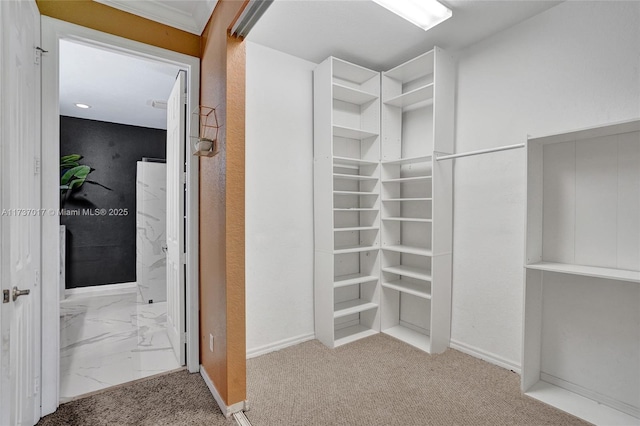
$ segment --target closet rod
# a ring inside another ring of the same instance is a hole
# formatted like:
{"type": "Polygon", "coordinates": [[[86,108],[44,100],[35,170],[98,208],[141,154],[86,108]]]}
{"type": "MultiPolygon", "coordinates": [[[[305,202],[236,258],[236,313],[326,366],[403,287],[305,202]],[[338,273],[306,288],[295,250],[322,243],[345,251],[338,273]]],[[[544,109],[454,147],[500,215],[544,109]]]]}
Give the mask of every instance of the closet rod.
{"type": "Polygon", "coordinates": [[[514,149],[526,147],[524,143],[521,144],[518,144],[499,147],[480,150],[463,153],[455,154],[440,156],[436,156],[436,161],[453,159],[463,157],[476,155],[494,152],[514,149]]]}

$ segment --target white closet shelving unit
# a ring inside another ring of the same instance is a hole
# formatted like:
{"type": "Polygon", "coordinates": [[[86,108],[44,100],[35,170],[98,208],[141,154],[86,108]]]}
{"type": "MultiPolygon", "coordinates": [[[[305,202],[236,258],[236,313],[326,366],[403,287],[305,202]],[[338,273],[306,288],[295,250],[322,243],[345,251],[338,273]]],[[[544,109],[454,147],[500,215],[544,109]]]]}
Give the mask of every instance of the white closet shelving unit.
{"type": "Polygon", "coordinates": [[[380,182],[379,154],[380,150],[380,73],[331,57],[317,67],[314,73],[314,199],[315,245],[315,318],[316,337],[328,347],[334,347],[380,332],[379,310],[380,182]]]}
{"type": "Polygon", "coordinates": [[[381,331],[428,352],[442,352],[449,346],[450,330],[452,239],[452,164],[434,163],[434,153],[453,153],[453,120],[454,72],[451,58],[439,48],[435,49],[382,74],[381,212],[382,239],[381,246],[381,331]]]}
{"type": "Polygon", "coordinates": [[[527,145],[527,201],[522,392],[595,424],[640,425],[640,119],[600,127],[529,139],[527,145]]]}
{"type": "Polygon", "coordinates": [[[428,352],[442,352],[448,347],[450,334],[452,231],[452,163],[433,164],[434,153],[449,153],[453,152],[454,72],[451,58],[438,47],[431,51],[382,74],[360,67],[332,57],[319,64],[314,73],[314,101],[315,303],[316,337],[327,346],[334,347],[382,331],[428,352]]]}

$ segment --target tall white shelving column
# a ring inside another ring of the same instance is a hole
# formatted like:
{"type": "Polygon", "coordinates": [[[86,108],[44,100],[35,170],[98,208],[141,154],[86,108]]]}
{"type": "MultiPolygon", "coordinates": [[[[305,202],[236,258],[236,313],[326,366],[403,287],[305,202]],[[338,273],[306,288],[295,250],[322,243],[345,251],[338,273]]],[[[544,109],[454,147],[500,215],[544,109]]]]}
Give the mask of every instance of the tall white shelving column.
{"type": "Polygon", "coordinates": [[[596,424],[611,425],[640,425],[640,119],[593,128],[531,139],[527,142],[527,203],[523,349],[521,387],[526,394],[596,424]]]}
{"type": "Polygon", "coordinates": [[[449,346],[450,334],[452,246],[452,162],[433,162],[434,153],[453,153],[454,67],[451,58],[444,50],[437,48],[382,74],[382,125],[383,137],[381,151],[382,242],[381,277],[381,328],[383,332],[430,353],[441,353],[449,346]]]}
{"type": "Polygon", "coordinates": [[[380,87],[380,73],[331,57],[318,65],[314,72],[314,221],[315,243],[315,274],[314,281],[316,338],[329,347],[334,347],[380,332],[379,309],[379,217],[380,87]]]}

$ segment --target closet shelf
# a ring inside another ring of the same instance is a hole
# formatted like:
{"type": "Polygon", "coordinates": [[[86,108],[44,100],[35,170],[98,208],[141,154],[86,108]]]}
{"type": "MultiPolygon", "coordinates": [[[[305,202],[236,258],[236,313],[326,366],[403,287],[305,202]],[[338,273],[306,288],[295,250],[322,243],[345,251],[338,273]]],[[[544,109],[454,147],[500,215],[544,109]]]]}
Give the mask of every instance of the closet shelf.
{"type": "Polygon", "coordinates": [[[333,191],[334,196],[335,195],[348,195],[369,196],[376,196],[376,198],[379,194],[378,193],[359,191],[333,191]]]}
{"type": "Polygon", "coordinates": [[[434,220],[431,219],[421,218],[399,217],[385,217],[387,218],[382,218],[383,221],[390,221],[411,222],[426,223],[430,223],[434,220]]]}
{"type": "Polygon", "coordinates": [[[430,156],[425,156],[409,157],[391,160],[383,160],[382,163],[384,165],[389,165],[408,164],[421,163],[432,162],[432,156],[428,155],[430,156]]]}
{"type": "Polygon", "coordinates": [[[551,272],[555,272],[567,274],[584,276],[640,283],[640,271],[623,270],[621,269],[600,267],[552,262],[541,262],[537,263],[525,265],[527,269],[533,269],[551,272]]]}
{"type": "Polygon", "coordinates": [[[334,335],[334,347],[336,347],[367,337],[378,334],[377,330],[372,329],[360,324],[348,327],[337,330],[335,330],[334,335]]]}
{"type": "Polygon", "coordinates": [[[400,183],[417,182],[422,181],[431,180],[432,176],[418,176],[414,177],[398,178],[386,179],[382,180],[382,183],[400,183]]]}
{"type": "Polygon", "coordinates": [[[358,175],[348,174],[334,173],[333,175],[334,179],[350,180],[365,181],[377,181],[379,177],[372,176],[358,175]]]}
{"type": "Polygon", "coordinates": [[[367,311],[373,309],[377,309],[378,305],[374,303],[367,300],[357,299],[350,300],[336,303],[334,310],[334,318],[340,318],[345,316],[362,312],[367,311]]]}
{"type": "Polygon", "coordinates": [[[334,156],[333,159],[334,167],[337,166],[371,166],[379,164],[377,161],[373,161],[354,158],[337,156],[334,156]]]}
{"type": "Polygon", "coordinates": [[[377,137],[379,133],[375,133],[359,129],[351,128],[342,126],[334,125],[333,128],[333,135],[339,137],[351,139],[361,140],[373,137],[377,137]]]}
{"type": "Polygon", "coordinates": [[[333,208],[334,212],[361,212],[378,211],[378,209],[374,208],[333,208]]]}
{"type": "Polygon", "coordinates": [[[346,287],[347,286],[366,283],[373,282],[377,281],[379,277],[377,276],[359,273],[351,274],[339,276],[334,278],[334,288],[346,287]]]}
{"type": "Polygon", "coordinates": [[[385,76],[394,79],[402,83],[407,83],[434,73],[434,50],[432,50],[408,61],[382,74],[385,76]]]}
{"type": "Polygon", "coordinates": [[[417,348],[430,353],[430,336],[423,334],[404,326],[400,325],[395,326],[381,331],[382,332],[397,339],[409,344],[417,348]]]}
{"type": "Polygon", "coordinates": [[[381,247],[383,250],[392,251],[401,253],[419,255],[432,257],[432,250],[420,247],[409,246],[405,245],[389,245],[381,247]]]}
{"type": "Polygon", "coordinates": [[[402,202],[421,201],[432,201],[432,198],[389,198],[387,199],[382,199],[383,202],[402,202]]]}
{"type": "Polygon", "coordinates": [[[337,83],[333,83],[333,99],[342,101],[358,105],[362,105],[372,101],[379,98],[377,95],[360,90],[337,83]]]}
{"type": "Polygon", "coordinates": [[[416,267],[409,266],[403,265],[397,265],[395,266],[383,267],[381,271],[407,277],[418,279],[425,281],[431,281],[431,272],[428,270],[416,267]]]}
{"type": "Polygon", "coordinates": [[[339,247],[335,249],[334,250],[334,254],[341,254],[354,253],[371,251],[378,250],[379,246],[375,245],[373,246],[353,246],[339,247]]]}
{"type": "Polygon", "coordinates": [[[431,300],[431,286],[428,284],[419,284],[401,279],[393,281],[383,282],[381,284],[383,287],[398,291],[418,297],[431,300]]]}
{"type": "Polygon", "coordinates": [[[384,102],[387,105],[403,108],[415,105],[419,103],[424,103],[425,106],[433,101],[434,87],[433,83],[426,85],[402,94],[384,102]]]}
{"type": "Polygon", "coordinates": [[[342,232],[361,231],[365,231],[376,230],[380,229],[378,227],[370,226],[365,226],[361,227],[350,227],[338,228],[334,228],[334,232],[342,232]]]}

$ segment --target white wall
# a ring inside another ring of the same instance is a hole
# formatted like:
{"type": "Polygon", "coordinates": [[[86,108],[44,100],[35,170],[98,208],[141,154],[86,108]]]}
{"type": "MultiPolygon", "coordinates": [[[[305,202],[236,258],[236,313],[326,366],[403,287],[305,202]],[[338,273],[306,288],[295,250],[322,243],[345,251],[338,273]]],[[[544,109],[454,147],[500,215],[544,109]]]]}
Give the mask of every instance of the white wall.
{"type": "MultiPolygon", "coordinates": [[[[577,2],[566,2],[477,44],[459,53],[456,125],[456,152],[525,142],[528,133],[536,136],[640,117],[640,2],[577,2]]],[[[452,346],[482,356],[517,371],[520,365],[522,332],[523,261],[524,255],[525,151],[521,149],[455,160],[453,308],[452,317],[452,346]]]]}
{"type": "Polygon", "coordinates": [[[315,64],[247,41],[246,94],[246,302],[247,355],[254,356],[294,343],[312,338],[314,333],[313,310],[313,121],[312,74],[315,64]]]}

